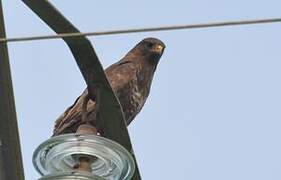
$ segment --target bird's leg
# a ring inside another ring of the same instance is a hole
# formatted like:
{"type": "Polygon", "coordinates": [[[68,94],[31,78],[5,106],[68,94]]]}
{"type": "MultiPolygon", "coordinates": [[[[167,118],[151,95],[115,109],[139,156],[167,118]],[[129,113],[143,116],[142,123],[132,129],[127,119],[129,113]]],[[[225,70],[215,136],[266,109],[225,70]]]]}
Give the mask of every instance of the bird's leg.
{"type": "Polygon", "coordinates": [[[99,110],[99,92],[97,89],[97,92],[95,96],[95,106],[94,112],[95,116],[94,117],[92,116],[89,120],[87,108],[88,102],[90,100],[90,96],[89,93],[84,97],[82,105],[82,116],[81,125],[78,127],[77,132],[77,133],[84,134],[97,134],[97,127],[94,127],[93,123],[90,123],[90,121],[96,121],[97,117],[97,114],[99,110]]]}
{"type": "Polygon", "coordinates": [[[99,112],[101,105],[101,88],[102,84],[98,83],[95,83],[94,87],[93,85],[88,87],[88,94],[89,98],[91,98],[94,102],[95,100],[95,108],[93,114],[93,119],[94,119],[96,123],[95,125],[100,136],[102,134],[102,130],[101,123],[100,124],[101,119],[100,119],[101,117],[99,113],[99,112]]]}
{"type": "Polygon", "coordinates": [[[88,117],[87,106],[88,102],[90,99],[90,97],[88,93],[84,98],[83,100],[82,107],[82,119],[81,121],[82,123],[78,128],[76,132],[76,133],[83,134],[97,134],[97,130],[96,127],[95,127],[88,122],[92,120],[89,120],[88,117]]]}
{"type": "Polygon", "coordinates": [[[97,126],[98,133],[101,135],[103,134],[103,128],[101,126],[101,122],[100,124],[101,118],[101,117],[99,113],[100,111],[99,112],[101,105],[101,96],[100,98],[101,91],[100,93],[101,89],[100,86],[97,86],[96,91],[96,103],[95,114],[95,118],[97,126]]]}
{"type": "Polygon", "coordinates": [[[82,124],[86,123],[87,121],[87,112],[88,114],[87,110],[87,106],[90,99],[89,93],[88,95],[87,93],[83,100],[82,107],[82,124]]]}
{"type": "Polygon", "coordinates": [[[99,111],[100,105],[100,92],[101,86],[100,84],[96,84],[94,87],[90,86],[92,87],[88,87],[88,95],[89,97],[87,98],[92,98],[93,101],[95,101],[95,109],[96,115],[99,111]]]}

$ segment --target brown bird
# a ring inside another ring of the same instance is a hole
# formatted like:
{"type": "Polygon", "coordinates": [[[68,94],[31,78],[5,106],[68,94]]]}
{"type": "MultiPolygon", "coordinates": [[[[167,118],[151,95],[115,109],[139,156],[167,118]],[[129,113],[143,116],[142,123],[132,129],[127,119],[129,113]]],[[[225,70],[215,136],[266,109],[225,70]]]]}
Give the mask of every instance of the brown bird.
{"type": "MultiPolygon", "coordinates": [[[[149,94],[154,73],[165,48],[165,44],[161,40],[154,38],[146,38],[141,41],[118,62],[108,67],[105,71],[107,77],[113,89],[119,100],[122,107],[127,125],[129,125],[142,108],[149,94]]],[[[82,108],[83,102],[88,93],[87,88],[77,99],[72,106],[69,107],[56,121],[53,135],[56,135],[76,132],[78,126],[82,124],[82,108]]],[[[87,117],[90,121],[92,125],[97,126],[96,115],[99,112],[95,112],[96,108],[96,103],[90,99],[87,104],[87,117]]]]}

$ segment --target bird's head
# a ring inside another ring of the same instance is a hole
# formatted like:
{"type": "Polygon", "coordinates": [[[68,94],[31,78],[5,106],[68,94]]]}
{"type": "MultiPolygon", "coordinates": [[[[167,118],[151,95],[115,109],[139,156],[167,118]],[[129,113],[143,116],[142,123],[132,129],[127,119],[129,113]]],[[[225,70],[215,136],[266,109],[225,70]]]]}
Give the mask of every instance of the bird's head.
{"type": "Polygon", "coordinates": [[[149,60],[150,62],[155,63],[157,64],[164,51],[165,47],[165,45],[161,40],[154,38],[145,38],[134,47],[132,51],[135,54],[137,54],[142,56],[149,60]]]}

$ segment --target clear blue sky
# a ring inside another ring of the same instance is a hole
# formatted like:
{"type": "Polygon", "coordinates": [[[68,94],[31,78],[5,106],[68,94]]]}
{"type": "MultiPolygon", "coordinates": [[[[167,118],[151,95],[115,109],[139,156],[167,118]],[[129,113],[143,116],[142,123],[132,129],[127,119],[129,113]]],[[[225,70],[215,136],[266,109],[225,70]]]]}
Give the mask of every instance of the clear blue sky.
{"type": "MultiPolygon", "coordinates": [[[[160,38],[166,43],[166,51],[158,67],[149,99],[144,108],[129,128],[132,141],[143,179],[184,180],[281,180],[281,147],[280,142],[281,112],[281,88],[280,84],[281,72],[281,24],[268,24],[247,26],[148,33],[94,37],[90,38],[105,68],[120,59],[140,40],[149,36],[160,38]]],[[[32,180],[39,177],[32,165],[32,153],[39,144],[50,137],[55,119],[70,105],[85,87],[82,77],[69,50],[61,40],[16,43],[9,44],[10,57],[25,171],[27,180],[32,180]]],[[[250,0],[215,0],[209,1],[203,0],[143,1],[94,1],[90,0],[80,1],[56,0],[52,2],[82,31],[93,31],[192,23],[242,19],[281,17],[281,0],[266,0],[262,1],[250,0]]],[[[20,1],[4,0],[4,10],[8,37],[31,35],[54,34],[43,22],[20,1]]]]}

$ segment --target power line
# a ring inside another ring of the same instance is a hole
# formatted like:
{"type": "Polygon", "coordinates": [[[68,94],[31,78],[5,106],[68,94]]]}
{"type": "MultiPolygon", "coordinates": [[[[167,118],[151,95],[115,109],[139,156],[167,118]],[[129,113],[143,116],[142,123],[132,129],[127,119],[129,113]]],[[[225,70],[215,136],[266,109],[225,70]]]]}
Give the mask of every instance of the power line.
{"type": "Polygon", "coordinates": [[[190,29],[209,28],[214,27],[233,26],[244,25],[259,24],[272,23],[276,23],[281,22],[281,18],[272,18],[268,19],[258,19],[248,20],[226,21],[222,22],[206,23],[194,24],[182,25],[164,26],[160,27],[138,28],[126,29],[122,30],[100,31],[100,32],[70,33],[63,33],[55,35],[30,36],[23,37],[7,38],[0,38],[0,43],[6,42],[10,42],[31,41],[38,40],[55,39],[69,37],[88,36],[92,36],[113,35],[120,34],[139,33],[143,32],[164,31],[177,30],[186,29],[190,29]]]}

